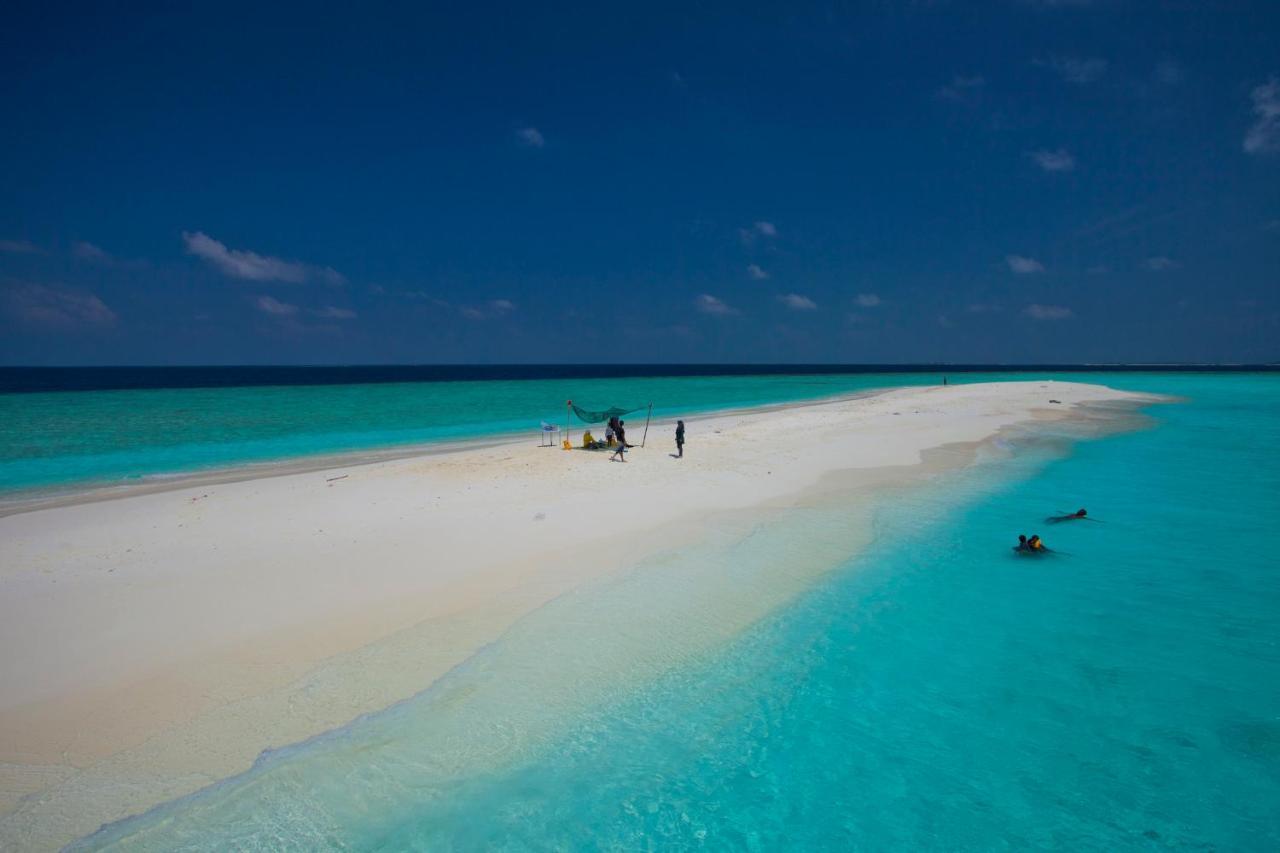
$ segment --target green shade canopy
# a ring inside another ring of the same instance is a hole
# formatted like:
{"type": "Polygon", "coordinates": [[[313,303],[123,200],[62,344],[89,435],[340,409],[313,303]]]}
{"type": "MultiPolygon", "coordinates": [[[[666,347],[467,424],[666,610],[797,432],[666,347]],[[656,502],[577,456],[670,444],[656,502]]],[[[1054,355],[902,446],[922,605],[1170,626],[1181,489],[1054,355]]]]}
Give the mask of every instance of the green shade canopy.
{"type": "Polygon", "coordinates": [[[579,419],[585,423],[603,423],[615,416],[620,417],[629,413],[641,410],[644,406],[639,406],[631,408],[614,407],[602,410],[593,410],[585,409],[575,404],[570,404],[573,411],[579,419]]]}

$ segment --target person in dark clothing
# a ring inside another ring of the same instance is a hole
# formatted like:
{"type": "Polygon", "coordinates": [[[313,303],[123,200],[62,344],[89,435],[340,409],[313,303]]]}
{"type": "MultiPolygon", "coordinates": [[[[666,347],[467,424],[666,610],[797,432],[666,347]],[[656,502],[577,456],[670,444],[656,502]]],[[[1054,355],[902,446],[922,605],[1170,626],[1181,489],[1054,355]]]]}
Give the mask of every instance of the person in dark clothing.
{"type": "Polygon", "coordinates": [[[682,458],[683,454],[683,446],[685,442],[685,426],[683,420],[678,420],[675,435],[675,439],[677,447],[677,458],[682,458]]]}
{"type": "Polygon", "coordinates": [[[629,446],[627,443],[625,435],[624,421],[618,420],[615,427],[615,432],[618,444],[614,453],[610,458],[611,461],[620,458],[620,461],[626,462],[625,453],[629,446]]]}

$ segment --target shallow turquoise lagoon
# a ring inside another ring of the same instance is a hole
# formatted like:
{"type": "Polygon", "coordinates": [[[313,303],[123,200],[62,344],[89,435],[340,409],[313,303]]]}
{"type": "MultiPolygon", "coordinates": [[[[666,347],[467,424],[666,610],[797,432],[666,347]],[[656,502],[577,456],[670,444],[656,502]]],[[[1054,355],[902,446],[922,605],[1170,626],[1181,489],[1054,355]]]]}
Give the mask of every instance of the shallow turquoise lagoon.
{"type": "Polygon", "coordinates": [[[887,496],[875,514],[875,541],[852,559],[838,558],[851,536],[839,499],[718,528],[706,544],[650,561],[627,575],[557,600],[417,698],[311,742],[266,755],[250,773],[86,838],[85,846],[145,849],[866,849],[1280,850],[1280,563],[1271,547],[1280,506],[1280,378],[1274,375],[1129,377],[1117,385],[1183,396],[1184,402],[1152,407],[1142,429],[1087,440],[1072,426],[1012,434],[980,466],[887,496]],[[776,594],[781,586],[803,591],[739,630],[743,603],[776,594]],[[1018,533],[1040,533],[1058,554],[1020,559],[1009,548],[1018,533]],[[1045,525],[1044,516],[1082,505],[1100,521],[1045,525]],[[796,577],[815,557],[837,562],[829,573],[796,577]]]}

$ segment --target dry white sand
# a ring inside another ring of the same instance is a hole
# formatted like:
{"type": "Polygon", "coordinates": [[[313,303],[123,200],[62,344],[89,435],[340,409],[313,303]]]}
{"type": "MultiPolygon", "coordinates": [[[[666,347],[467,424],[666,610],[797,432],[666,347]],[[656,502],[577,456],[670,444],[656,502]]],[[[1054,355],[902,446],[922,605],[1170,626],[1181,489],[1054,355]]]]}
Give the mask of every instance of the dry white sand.
{"type": "Polygon", "coordinates": [[[892,472],[919,465],[929,449],[979,442],[1016,423],[1071,415],[1077,404],[1133,400],[1135,396],[1091,384],[1019,382],[904,389],[833,402],[688,420],[687,457],[673,460],[672,424],[654,424],[646,448],[632,451],[626,464],[610,462],[607,454],[539,448],[527,442],[59,506],[0,519],[0,847],[49,848],[248,768],[262,749],[296,742],[417,693],[533,609],[587,579],[610,573],[648,553],[699,536],[699,519],[711,512],[791,503],[833,472],[862,473],[868,490],[892,472]]]}

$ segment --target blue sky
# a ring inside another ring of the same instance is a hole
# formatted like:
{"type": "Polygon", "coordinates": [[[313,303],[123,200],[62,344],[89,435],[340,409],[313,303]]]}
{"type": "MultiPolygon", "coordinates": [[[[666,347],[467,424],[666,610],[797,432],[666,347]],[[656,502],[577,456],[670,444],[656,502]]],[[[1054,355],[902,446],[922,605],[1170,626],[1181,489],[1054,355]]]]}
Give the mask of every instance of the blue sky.
{"type": "Polygon", "coordinates": [[[546,10],[539,4],[317,8],[279,4],[133,7],[9,5],[0,39],[0,79],[6,99],[0,147],[0,363],[15,364],[554,362],[897,362],[1272,361],[1280,359],[1280,4],[1120,0],[806,4],[680,5],[546,10]]]}

